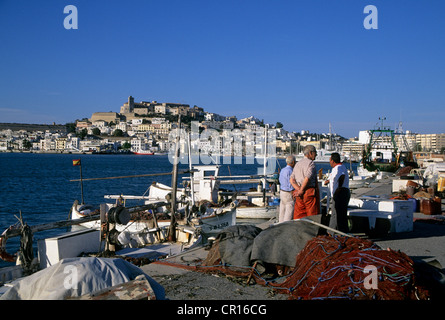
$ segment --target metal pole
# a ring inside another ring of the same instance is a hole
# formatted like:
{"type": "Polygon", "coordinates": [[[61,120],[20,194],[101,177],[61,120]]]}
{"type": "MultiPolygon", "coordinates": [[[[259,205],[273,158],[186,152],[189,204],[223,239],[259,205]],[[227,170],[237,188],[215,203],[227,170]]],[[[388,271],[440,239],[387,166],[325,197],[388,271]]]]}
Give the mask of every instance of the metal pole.
{"type": "Polygon", "coordinates": [[[267,125],[265,125],[265,129],[264,146],[264,156],[263,171],[263,175],[264,175],[262,179],[264,180],[262,181],[263,187],[263,202],[265,205],[266,201],[266,168],[267,158],[267,154],[268,144],[267,146],[268,139],[267,134],[268,136],[268,130],[267,125]]]}
{"type": "Polygon", "coordinates": [[[190,175],[191,183],[191,194],[192,206],[196,205],[195,204],[194,184],[194,174],[192,164],[191,144],[191,132],[189,132],[188,135],[188,144],[189,162],[190,175]]]}
{"type": "Polygon", "coordinates": [[[354,237],[353,235],[345,233],[335,229],[331,228],[320,223],[318,223],[312,220],[305,218],[301,218],[297,220],[294,221],[298,221],[298,220],[310,223],[316,225],[332,232],[337,233],[343,236],[350,237],[354,237]]]}
{"type": "Polygon", "coordinates": [[[175,151],[173,168],[172,183],[172,187],[171,210],[171,222],[169,228],[169,232],[168,241],[176,241],[176,231],[175,233],[176,221],[175,217],[176,209],[176,198],[177,184],[178,166],[179,156],[180,138],[181,116],[179,114],[178,123],[178,129],[175,144],[175,151]]]}
{"type": "Polygon", "coordinates": [[[84,204],[84,200],[83,185],[82,170],[82,165],[80,161],[80,174],[81,190],[81,204],[84,204]]]}

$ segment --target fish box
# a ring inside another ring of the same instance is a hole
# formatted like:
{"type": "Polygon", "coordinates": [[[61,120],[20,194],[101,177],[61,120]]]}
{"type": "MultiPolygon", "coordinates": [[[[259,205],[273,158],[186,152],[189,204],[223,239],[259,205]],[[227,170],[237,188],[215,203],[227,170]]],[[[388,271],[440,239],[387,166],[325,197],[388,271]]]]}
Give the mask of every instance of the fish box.
{"type": "Polygon", "coordinates": [[[99,252],[101,247],[100,236],[100,231],[93,229],[85,229],[66,233],[62,235],[50,238],[44,239],[38,241],[38,253],[40,264],[40,268],[43,269],[52,265],[65,258],[70,258],[79,256],[82,253],[95,252],[99,252]]]}
{"type": "Polygon", "coordinates": [[[409,232],[413,230],[413,212],[414,210],[412,202],[405,200],[380,200],[373,198],[366,198],[356,199],[357,198],[351,200],[349,205],[353,207],[348,210],[348,214],[349,218],[358,217],[368,218],[369,230],[376,228],[377,219],[389,220],[390,224],[388,231],[396,233],[403,232],[409,232]]]}
{"type": "Polygon", "coordinates": [[[392,192],[396,192],[405,191],[407,190],[407,185],[411,185],[414,183],[418,185],[423,185],[423,183],[422,179],[408,179],[410,180],[404,179],[394,179],[392,182],[392,192]]]}

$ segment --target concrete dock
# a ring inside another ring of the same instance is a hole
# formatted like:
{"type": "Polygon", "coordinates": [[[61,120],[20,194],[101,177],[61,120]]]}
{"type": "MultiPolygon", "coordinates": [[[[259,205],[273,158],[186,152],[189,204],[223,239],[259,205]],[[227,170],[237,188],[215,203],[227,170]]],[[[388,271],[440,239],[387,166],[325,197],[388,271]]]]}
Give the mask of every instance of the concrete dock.
{"type": "MultiPolygon", "coordinates": [[[[222,275],[215,275],[198,272],[176,267],[160,264],[152,263],[141,267],[142,270],[164,287],[166,298],[170,300],[287,300],[289,295],[276,293],[273,289],[256,284],[246,284],[246,279],[238,279],[233,277],[222,275]]],[[[187,261],[193,262],[197,259],[206,259],[208,252],[205,248],[201,248],[192,252],[186,254],[179,258],[182,262],[187,261]]]]}
{"type": "MultiPolygon", "coordinates": [[[[227,276],[206,274],[175,267],[153,263],[141,267],[144,271],[165,288],[166,299],[173,300],[286,300],[289,296],[285,294],[278,294],[270,288],[255,284],[246,285],[246,279],[238,279],[227,276]]],[[[413,232],[391,233],[379,238],[369,238],[384,249],[389,248],[402,251],[414,260],[419,259],[427,262],[436,261],[436,267],[445,268],[445,220],[443,215],[437,216],[429,216],[416,211],[414,215],[413,232]]],[[[388,178],[372,183],[366,187],[352,190],[352,197],[369,196],[379,196],[388,200],[392,192],[392,178],[388,178]]],[[[207,258],[208,251],[202,248],[185,254],[180,259],[191,262],[207,258]]],[[[360,237],[368,238],[368,236],[359,234],[360,237]]]]}

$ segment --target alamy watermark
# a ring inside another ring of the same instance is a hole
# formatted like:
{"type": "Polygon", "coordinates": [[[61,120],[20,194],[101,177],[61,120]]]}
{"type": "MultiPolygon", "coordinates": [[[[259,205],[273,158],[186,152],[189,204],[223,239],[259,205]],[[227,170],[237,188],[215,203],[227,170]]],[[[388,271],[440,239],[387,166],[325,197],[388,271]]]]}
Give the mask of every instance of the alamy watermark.
{"type": "Polygon", "coordinates": [[[64,14],[68,14],[64,19],[63,24],[65,29],[69,30],[70,29],[78,29],[78,11],[76,6],[72,5],[67,5],[66,7],[65,5],[63,12],[64,14]]]}
{"type": "Polygon", "coordinates": [[[174,164],[175,158],[176,143],[179,136],[179,154],[178,163],[185,164],[203,164],[207,165],[212,163],[217,164],[235,164],[257,164],[262,166],[258,168],[258,174],[275,174],[277,153],[276,148],[277,136],[275,130],[258,127],[254,129],[225,129],[221,132],[215,129],[209,128],[200,131],[199,125],[199,121],[192,121],[189,131],[177,128],[170,131],[168,140],[169,144],[168,158],[171,164],[174,164]]]}
{"type": "Polygon", "coordinates": [[[66,290],[73,289],[77,290],[78,288],[78,274],[77,267],[73,265],[66,265],[64,268],[64,274],[68,275],[64,278],[63,285],[66,290]]]}
{"type": "Polygon", "coordinates": [[[364,279],[364,280],[363,284],[365,289],[369,290],[370,289],[378,289],[378,273],[377,268],[373,265],[368,265],[364,268],[363,273],[368,274],[364,279]]]}
{"type": "Polygon", "coordinates": [[[378,29],[378,11],[376,6],[372,5],[366,5],[364,9],[363,13],[368,14],[365,18],[363,22],[363,24],[364,28],[368,30],[373,29],[378,29]]]}

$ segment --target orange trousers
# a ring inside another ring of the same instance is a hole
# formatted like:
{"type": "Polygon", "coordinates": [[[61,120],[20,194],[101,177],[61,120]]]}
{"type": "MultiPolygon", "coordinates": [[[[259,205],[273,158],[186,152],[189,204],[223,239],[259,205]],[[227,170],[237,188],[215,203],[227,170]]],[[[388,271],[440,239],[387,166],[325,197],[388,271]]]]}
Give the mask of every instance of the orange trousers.
{"type": "Polygon", "coordinates": [[[305,191],[302,197],[296,197],[295,200],[293,219],[299,219],[304,217],[309,216],[320,214],[320,197],[318,188],[310,188],[305,191]]]}

